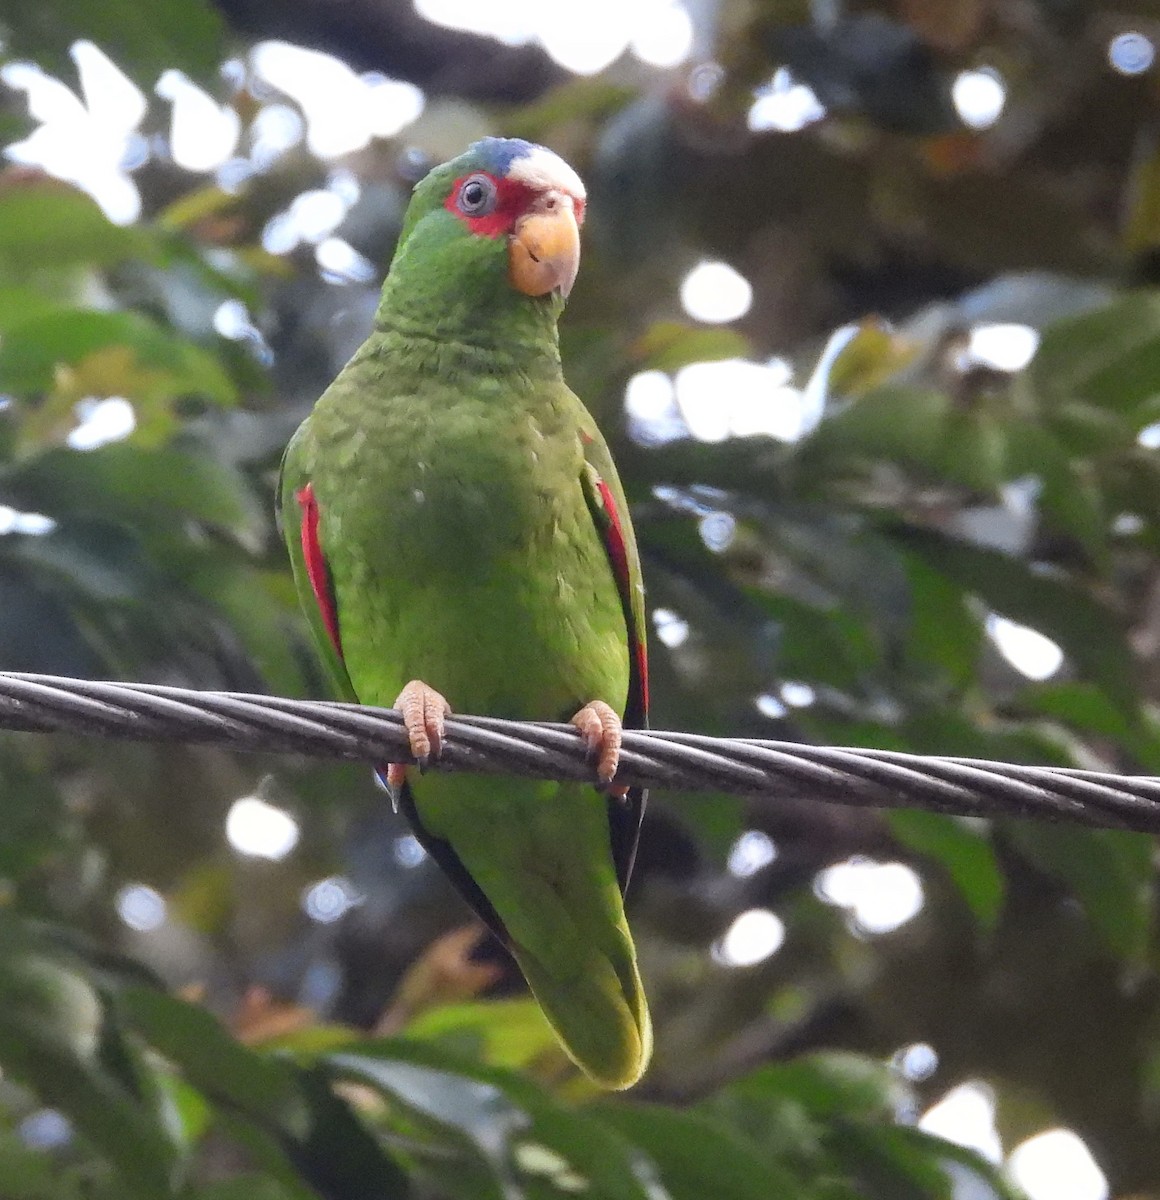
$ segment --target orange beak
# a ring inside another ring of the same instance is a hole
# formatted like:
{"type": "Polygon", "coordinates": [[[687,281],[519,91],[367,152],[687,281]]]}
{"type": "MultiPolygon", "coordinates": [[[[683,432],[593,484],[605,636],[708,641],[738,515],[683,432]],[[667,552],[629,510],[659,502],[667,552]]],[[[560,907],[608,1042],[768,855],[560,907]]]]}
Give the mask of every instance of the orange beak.
{"type": "Polygon", "coordinates": [[[574,283],[579,267],[580,244],[579,231],[570,198],[555,192],[549,192],[538,199],[534,207],[518,220],[509,241],[509,275],[513,286],[528,296],[543,296],[557,289],[566,298],[574,283]]]}

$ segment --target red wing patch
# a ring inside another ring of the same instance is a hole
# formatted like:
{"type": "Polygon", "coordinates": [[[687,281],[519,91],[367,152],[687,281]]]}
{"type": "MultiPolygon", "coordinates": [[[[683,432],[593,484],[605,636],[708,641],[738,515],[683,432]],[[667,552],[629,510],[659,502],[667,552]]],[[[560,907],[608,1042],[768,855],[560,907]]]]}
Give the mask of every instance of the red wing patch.
{"type": "Polygon", "coordinates": [[[647,714],[649,706],[647,652],[644,640],[638,636],[633,611],[631,590],[632,586],[623,527],[612,491],[604,480],[597,476],[595,483],[608,519],[605,541],[608,555],[611,562],[624,609],[629,639],[634,657],[633,666],[643,714],[647,714]]]}
{"type": "Polygon", "coordinates": [[[339,630],[337,608],[330,572],[321,547],[318,533],[320,513],[311,483],[307,483],[294,494],[302,511],[301,530],[301,543],[308,579],[320,611],[326,631],[339,658],[343,657],[339,630]]]}

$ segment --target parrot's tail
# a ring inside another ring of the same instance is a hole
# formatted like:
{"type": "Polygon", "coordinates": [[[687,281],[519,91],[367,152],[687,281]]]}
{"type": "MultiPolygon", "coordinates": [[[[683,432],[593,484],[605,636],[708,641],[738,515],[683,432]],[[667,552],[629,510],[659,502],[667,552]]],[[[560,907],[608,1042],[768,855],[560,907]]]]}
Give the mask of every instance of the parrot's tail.
{"type": "Polygon", "coordinates": [[[606,801],[588,785],[512,780],[499,792],[493,779],[464,773],[441,776],[427,792],[422,813],[410,788],[404,786],[401,806],[422,842],[477,913],[513,953],[543,1011],[569,1055],[583,1071],[604,1087],[623,1090],[638,1081],[653,1052],[651,1023],[609,846],[606,801]],[[489,829],[511,831],[488,837],[489,829]]]}
{"type": "Polygon", "coordinates": [[[515,944],[511,947],[535,997],[571,1059],[602,1087],[619,1090],[635,1085],[647,1068],[652,1052],[652,1027],[647,1002],[637,967],[631,936],[623,923],[611,932],[621,944],[607,954],[594,947],[576,972],[561,978],[515,944]]]}

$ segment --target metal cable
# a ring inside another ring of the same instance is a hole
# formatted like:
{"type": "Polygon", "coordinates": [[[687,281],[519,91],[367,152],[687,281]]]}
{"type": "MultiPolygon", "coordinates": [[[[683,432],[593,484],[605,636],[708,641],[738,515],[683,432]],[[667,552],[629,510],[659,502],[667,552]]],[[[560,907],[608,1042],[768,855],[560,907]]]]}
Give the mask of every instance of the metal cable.
{"type": "MultiPolygon", "coordinates": [[[[1160,778],[861,749],[847,749],[751,739],[729,739],[682,733],[625,731],[619,779],[626,783],[748,796],[792,797],[850,805],[918,808],[968,816],[1029,816],[1160,833],[1160,778]]],[[[367,706],[236,693],[204,692],[168,686],[103,682],[0,671],[0,728],[23,731],[64,732],[110,738],[218,744],[234,750],[272,752],[371,761],[406,760],[410,754],[398,713],[367,706]]],[[[593,777],[581,741],[571,726],[471,717],[450,717],[440,769],[498,772],[544,778],[585,780],[593,777]]]]}

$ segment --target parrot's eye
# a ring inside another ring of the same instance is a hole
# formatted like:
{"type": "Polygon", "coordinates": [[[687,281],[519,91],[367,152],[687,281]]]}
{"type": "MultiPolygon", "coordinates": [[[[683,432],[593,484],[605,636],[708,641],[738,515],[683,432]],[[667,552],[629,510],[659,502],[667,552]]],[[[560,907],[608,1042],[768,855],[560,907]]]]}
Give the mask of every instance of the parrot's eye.
{"type": "Polygon", "coordinates": [[[480,174],[469,177],[460,188],[457,204],[461,212],[470,217],[476,217],[489,214],[495,207],[497,195],[496,184],[488,176],[480,174]]]}

